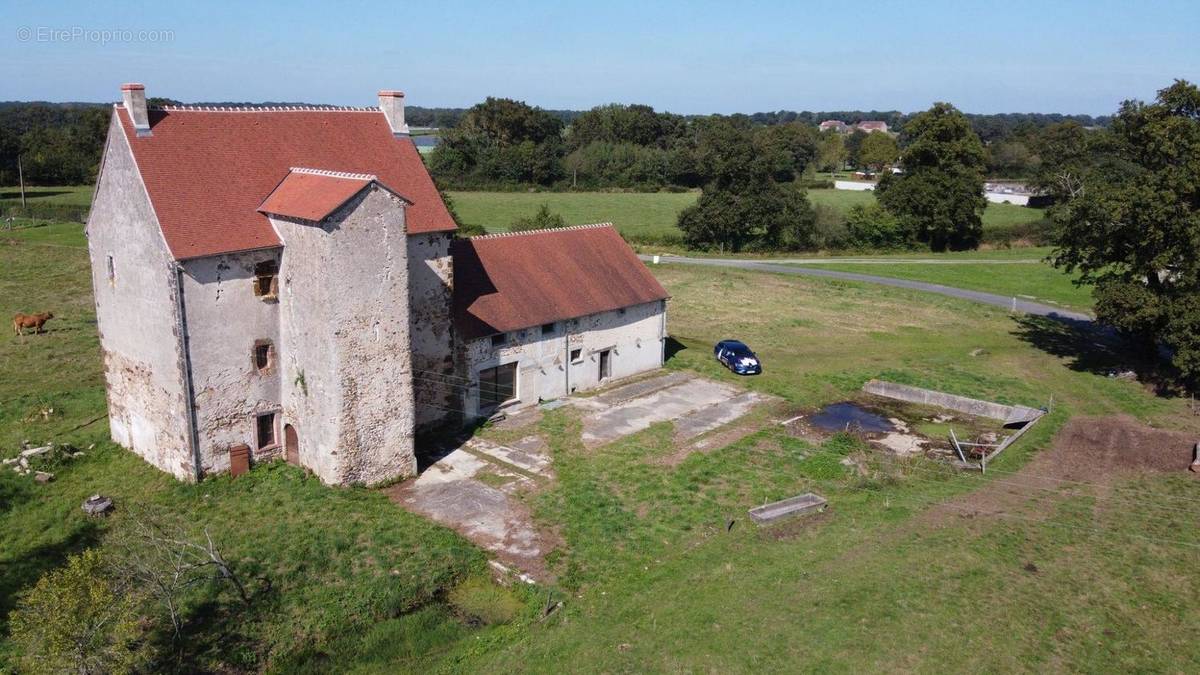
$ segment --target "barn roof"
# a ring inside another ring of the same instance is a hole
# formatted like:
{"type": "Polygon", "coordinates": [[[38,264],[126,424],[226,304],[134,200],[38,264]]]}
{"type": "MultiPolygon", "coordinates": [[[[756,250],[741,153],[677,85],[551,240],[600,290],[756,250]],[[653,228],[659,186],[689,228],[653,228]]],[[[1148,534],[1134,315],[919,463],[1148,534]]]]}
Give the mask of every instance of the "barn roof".
{"type": "Polygon", "coordinates": [[[456,321],[462,336],[472,338],[511,331],[664,299],[669,295],[609,223],[557,229],[480,236],[455,241],[452,246],[454,266],[454,300],[456,321]]]}
{"type": "Polygon", "coordinates": [[[410,138],[396,138],[379,108],[252,108],[230,107],[213,108],[179,107],[150,108],[150,135],[138,136],[123,105],[115,106],[170,251],[177,260],[281,245],[267,217],[258,209],[293,167],[316,167],[336,172],[369,174],[411,202],[405,217],[409,234],[455,230],[455,225],[410,138]]]}
{"type": "Polygon", "coordinates": [[[323,220],[369,185],[378,182],[377,176],[369,174],[357,174],[302,168],[292,168],[283,180],[262,203],[257,210],[262,213],[316,221],[323,220]]]}

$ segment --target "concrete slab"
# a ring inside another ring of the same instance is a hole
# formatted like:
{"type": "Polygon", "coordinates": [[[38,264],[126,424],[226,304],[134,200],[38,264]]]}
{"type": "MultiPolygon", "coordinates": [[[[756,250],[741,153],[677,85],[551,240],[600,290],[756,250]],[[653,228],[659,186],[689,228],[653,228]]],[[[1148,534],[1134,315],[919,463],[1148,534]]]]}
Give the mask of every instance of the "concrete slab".
{"type": "Polygon", "coordinates": [[[415,479],[387,489],[388,496],[407,509],[453,529],[505,562],[536,578],[546,579],[544,555],[551,547],[533,524],[531,514],[521,501],[514,496],[515,492],[535,486],[536,481],[503,465],[472,453],[465,448],[458,448],[435,462],[415,479]],[[484,472],[508,479],[501,487],[495,487],[478,479],[484,472]]]}
{"type": "Polygon", "coordinates": [[[597,401],[609,406],[614,405],[658,391],[693,379],[691,375],[683,372],[673,372],[641,380],[607,390],[593,397],[597,401]]]}
{"type": "Polygon", "coordinates": [[[767,396],[753,392],[745,392],[718,404],[709,406],[689,413],[675,421],[676,436],[677,440],[687,440],[729,423],[743,416],[752,408],[759,403],[766,400],[767,396]]]}
{"type": "Polygon", "coordinates": [[[731,399],[738,395],[738,390],[730,386],[698,378],[691,378],[683,382],[599,411],[585,418],[582,439],[585,444],[592,446],[603,444],[643,430],[655,423],[677,419],[691,412],[731,399]]]}
{"type": "Polygon", "coordinates": [[[503,446],[483,439],[471,439],[466,445],[472,449],[531,473],[548,477],[552,476],[551,460],[546,451],[546,443],[538,436],[529,436],[507,446],[503,446]]]}

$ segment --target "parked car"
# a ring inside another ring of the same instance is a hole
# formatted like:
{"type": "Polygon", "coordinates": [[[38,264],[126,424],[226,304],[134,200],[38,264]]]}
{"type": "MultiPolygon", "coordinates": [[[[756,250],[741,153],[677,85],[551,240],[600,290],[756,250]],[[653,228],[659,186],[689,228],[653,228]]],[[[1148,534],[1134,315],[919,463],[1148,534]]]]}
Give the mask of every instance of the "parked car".
{"type": "Polygon", "coordinates": [[[713,349],[716,359],[736,374],[743,375],[753,375],[762,373],[761,363],[756,355],[747,345],[740,341],[731,339],[718,342],[713,349]]]}

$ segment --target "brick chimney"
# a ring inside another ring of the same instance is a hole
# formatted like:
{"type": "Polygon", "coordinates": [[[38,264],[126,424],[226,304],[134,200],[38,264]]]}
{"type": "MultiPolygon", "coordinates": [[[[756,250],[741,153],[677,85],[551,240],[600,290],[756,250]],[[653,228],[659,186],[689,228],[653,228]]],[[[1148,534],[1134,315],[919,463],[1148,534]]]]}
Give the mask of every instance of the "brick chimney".
{"type": "Polygon", "coordinates": [[[409,128],[405,121],[404,106],[404,93],[396,90],[382,90],[378,92],[380,108],[387,120],[393,134],[397,137],[409,137],[409,128]]]}
{"type": "Polygon", "coordinates": [[[121,86],[123,104],[128,113],[138,136],[150,136],[151,132],[148,117],[147,103],[144,85],[139,83],[126,83],[121,86]]]}

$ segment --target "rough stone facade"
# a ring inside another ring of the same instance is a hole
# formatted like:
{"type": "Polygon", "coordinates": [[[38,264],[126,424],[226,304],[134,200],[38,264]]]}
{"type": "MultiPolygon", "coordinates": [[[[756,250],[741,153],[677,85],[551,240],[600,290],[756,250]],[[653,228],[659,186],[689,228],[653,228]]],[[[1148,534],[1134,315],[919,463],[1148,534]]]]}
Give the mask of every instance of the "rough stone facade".
{"type": "Polygon", "coordinates": [[[298,437],[299,461],[327,482],[339,484],[373,484],[415,473],[413,390],[409,333],[408,260],[403,201],[389,192],[374,185],[322,223],[271,219],[285,245],[280,275],[280,344],[283,423],[293,425],[298,437]]]}
{"type": "Polygon", "coordinates": [[[101,179],[94,198],[87,227],[98,328],[102,349],[112,440],[135,451],[153,465],[184,480],[195,479],[196,471],[191,446],[177,275],[121,127],[114,114],[101,166],[101,179]]]}
{"type": "Polygon", "coordinates": [[[409,235],[408,244],[412,350],[417,430],[428,430],[461,420],[458,374],[454,357],[453,302],[453,264],[450,252],[451,235],[444,233],[409,235]]]}
{"type": "Polygon", "coordinates": [[[229,470],[229,448],[239,444],[249,445],[253,461],[259,461],[278,454],[280,443],[258,448],[256,429],[256,416],[280,411],[280,377],[277,363],[259,371],[254,362],[254,346],[260,341],[271,346],[277,362],[280,326],[278,302],[256,296],[253,288],[256,264],[271,261],[279,263],[279,249],[221,255],[183,261],[182,287],[187,327],[187,345],[190,358],[200,461],[203,474],[229,470]]]}
{"type": "Polygon", "coordinates": [[[462,347],[462,359],[469,387],[464,390],[464,408],[469,418],[481,415],[479,396],[479,374],[481,370],[513,363],[517,363],[516,396],[501,409],[520,408],[596,387],[611,381],[661,367],[663,361],[666,332],[666,301],[656,301],[622,309],[556,322],[552,331],[544,334],[542,325],[506,334],[504,345],[495,345],[491,337],[467,341],[462,347]],[[600,354],[609,352],[609,375],[600,377],[600,354]]]}

